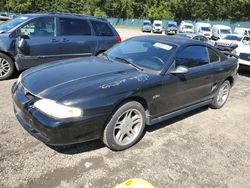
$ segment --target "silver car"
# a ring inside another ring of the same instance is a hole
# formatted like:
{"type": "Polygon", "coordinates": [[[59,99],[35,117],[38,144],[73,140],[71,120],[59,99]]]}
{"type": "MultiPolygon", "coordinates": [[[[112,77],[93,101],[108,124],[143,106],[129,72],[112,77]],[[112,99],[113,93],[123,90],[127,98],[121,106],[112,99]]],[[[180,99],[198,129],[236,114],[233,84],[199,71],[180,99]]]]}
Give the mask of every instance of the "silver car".
{"type": "Polygon", "coordinates": [[[151,21],[147,20],[144,20],[143,23],[142,28],[142,32],[151,32],[152,28],[152,26],[151,21]]]}

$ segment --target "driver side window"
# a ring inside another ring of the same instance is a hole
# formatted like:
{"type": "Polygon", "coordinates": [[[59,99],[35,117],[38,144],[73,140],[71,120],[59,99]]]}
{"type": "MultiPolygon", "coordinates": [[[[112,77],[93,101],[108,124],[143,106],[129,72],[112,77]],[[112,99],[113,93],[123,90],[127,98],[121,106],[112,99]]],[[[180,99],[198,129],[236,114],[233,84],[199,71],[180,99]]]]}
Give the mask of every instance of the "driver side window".
{"type": "Polygon", "coordinates": [[[176,67],[180,66],[186,66],[187,68],[191,68],[200,66],[208,64],[209,62],[207,48],[203,46],[190,46],[185,48],[177,55],[176,62],[176,67]]]}
{"type": "Polygon", "coordinates": [[[20,34],[22,35],[26,35],[30,37],[42,37],[51,36],[55,36],[55,27],[54,18],[52,17],[48,17],[44,18],[41,18],[35,19],[31,21],[25,25],[20,28],[20,34]]]}

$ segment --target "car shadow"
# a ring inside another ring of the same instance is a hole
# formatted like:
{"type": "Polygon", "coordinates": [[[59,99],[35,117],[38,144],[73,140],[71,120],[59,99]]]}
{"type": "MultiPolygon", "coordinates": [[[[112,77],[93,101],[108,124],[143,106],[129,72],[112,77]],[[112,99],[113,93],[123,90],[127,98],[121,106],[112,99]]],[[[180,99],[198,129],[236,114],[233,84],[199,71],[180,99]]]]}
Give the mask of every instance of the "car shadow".
{"type": "Polygon", "coordinates": [[[56,146],[46,145],[53,150],[54,150],[59,153],[64,154],[71,155],[83,153],[96,150],[105,147],[105,146],[100,140],[96,140],[94,141],[90,141],[82,143],[69,145],[67,146],[56,146]]]}
{"type": "Polygon", "coordinates": [[[250,77],[250,67],[248,66],[240,66],[239,71],[238,70],[239,75],[243,76],[250,77]]]}
{"type": "MultiPolygon", "coordinates": [[[[106,147],[101,140],[94,140],[96,141],[91,141],[83,143],[75,144],[67,146],[56,146],[46,145],[49,147],[59,153],[64,154],[71,155],[83,153],[100,149],[104,147],[106,147]]],[[[143,134],[139,140],[136,142],[139,142],[144,137],[147,132],[152,132],[175,123],[179,121],[181,121],[187,118],[197,114],[206,111],[210,107],[206,106],[205,106],[178,116],[162,122],[154,125],[152,126],[146,126],[145,130],[143,134]]]]}
{"type": "Polygon", "coordinates": [[[147,132],[152,132],[162,128],[165,127],[169,126],[175,123],[183,120],[187,118],[197,114],[205,111],[209,109],[208,105],[203,107],[199,108],[183,114],[169,119],[165,121],[159,123],[151,126],[147,126],[146,129],[147,132]]]}

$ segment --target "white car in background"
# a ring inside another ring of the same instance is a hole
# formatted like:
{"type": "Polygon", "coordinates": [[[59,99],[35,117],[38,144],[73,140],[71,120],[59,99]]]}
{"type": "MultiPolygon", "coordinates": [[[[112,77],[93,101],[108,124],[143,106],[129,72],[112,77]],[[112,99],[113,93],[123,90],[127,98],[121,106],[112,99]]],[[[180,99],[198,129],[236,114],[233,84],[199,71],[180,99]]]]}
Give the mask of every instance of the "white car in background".
{"type": "Polygon", "coordinates": [[[234,31],[235,34],[247,35],[250,36],[250,28],[248,28],[236,27],[234,31]]]}
{"type": "Polygon", "coordinates": [[[180,23],[179,29],[179,33],[194,33],[194,25],[192,23],[183,21],[180,23]]]}
{"type": "Polygon", "coordinates": [[[226,35],[231,34],[232,34],[232,30],[231,27],[224,25],[213,25],[212,30],[212,36],[211,38],[215,40],[217,40],[225,37],[226,35]]]}
{"type": "Polygon", "coordinates": [[[245,36],[237,34],[230,34],[228,35],[227,35],[222,39],[217,40],[215,43],[215,47],[222,51],[231,51],[233,50],[237,47],[243,46],[250,45],[250,36],[245,36]]]}
{"type": "Polygon", "coordinates": [[[211,24],[208,23],[198,22],[195,24],[195,33],[198,34],[203,35],[208,38],[211,38],[212,34],[211,29],[211,27],[212,29],[211,24]]]}
{"type": "Polygon", "coordinates": [[[152,28],[153,32],[154,33],[162,33],[163,31],[163,22],[160,20],[154,20],[153,23],[153,30],[152,28]]]}
{"type": "Polygon", "coordinates": [[[239,57],[238,62],[241,65],[246,66],[250,66],[250,46],[244,45],[246,46],[241,46],[235,49],[232,53],[236,54],[239,57]]]}

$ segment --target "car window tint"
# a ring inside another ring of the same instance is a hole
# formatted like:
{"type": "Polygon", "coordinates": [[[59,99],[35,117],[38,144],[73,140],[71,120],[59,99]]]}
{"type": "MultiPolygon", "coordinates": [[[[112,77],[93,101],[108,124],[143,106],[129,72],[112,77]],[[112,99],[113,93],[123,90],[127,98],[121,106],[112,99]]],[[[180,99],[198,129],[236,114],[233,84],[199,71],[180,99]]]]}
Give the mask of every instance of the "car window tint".
{"type": "Polygon", "coordinates": [[[21,35],[26,35],[30,37],[39,37],[54,36],[55,34],[55,25],[54,18],[52,17],[47,17],[43,18],[40,18],[33,20],[29,22],[25,25],[20,28],[20,31],[21,35]]]}
{"type": "Polygon", "coordinates": [[[200,46],[190,46],[185,48],[180,52],[178,54],[176,60],[176,67],[180,65],[186,66],[186,67],[190,68],[204,65],[209,63],[208,55],[206,47],[200,46]]]}
{"type": "Polygon", "coordinates": [[[108,24],[103,22],[97,21],[91,21],[92,24],[94,29],[97,36],[114,36],[114,34],[112,30],[108,25],[108,24]]]}
{"type": "Polygon", "coordinates": [[[196,36],[192,39],[196,40],[200,40],[200,37],[198,36],[196,36]]]}
{"type": "Polygon", "coordinates": [[[78,36],[91,35],[91,30],[89,25],[87,21],[88,20],[80,19],[64,18],[60,18],[60,22],[61,34],[63,36],[78,36]]]}
{"type": "Polygon", "coordinates": [[[216,63],[220,62],[220,58],[219,55],[216,55],[218,54],[213,51],[214,50],[208,49],[210,61],[210,63],[216,63]]]}
{"type": "Polygon", "coordinates": [[[202,36],[200,36],[200,41],[205,42],[209,41],[208,40],[206,37],[202,36]]]}

